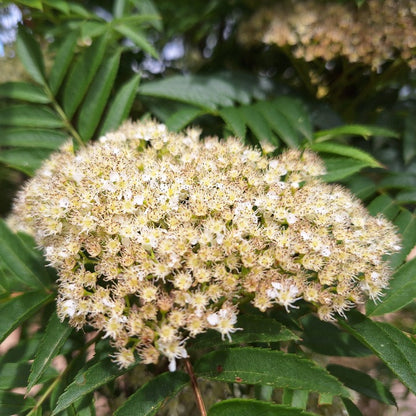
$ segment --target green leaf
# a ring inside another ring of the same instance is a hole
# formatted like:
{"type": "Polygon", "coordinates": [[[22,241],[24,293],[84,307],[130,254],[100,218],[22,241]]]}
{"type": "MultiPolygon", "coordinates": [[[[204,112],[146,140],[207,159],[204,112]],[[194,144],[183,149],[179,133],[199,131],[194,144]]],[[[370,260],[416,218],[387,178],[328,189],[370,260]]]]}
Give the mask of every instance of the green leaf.
{"type": "Polygon", "coordinates": [[[248,314],[250,315],[242,315],[238,317],[236,327],[243,329],[241,331],[237,331],[233,334],[231,342],[221,340],[221,335],[217,332],[212,330],[205,333],[201,334],[192,341],[190,341],[190,349],[199,350],[213,346],[224,344],[224,346],[229,345],[247,343],[267,343],[294,340],[299,340],[298,336],[289,330],[274,319],[261,316],[248,314]]]}
{"type": "Polygon", "coordinates": [[[36,333],[28,339],[21,339],[18,344],[12,347],[5,352],[0,358],[0,367],[4,364],[10,362],[17,363],[22,362],[26,362],[33,359],[41,338],[40,334],[36,333]]]}
{"type": "Polygon", "coordinates": [[[115,30],[122,35],[131,40],[134,44],[140,48],[145,52],[157,59],[159,59],[159,55],[155,49],[147,39],[143,32],[136,27],[132,27],[126,24],[119,24],[115,26],[115,30]]]}
{"type": "Polygon", "coordinates": [[[35,406],[36,402],[32,397],[26,397],[22,394],[18,394],[5,391],[0,391],[0,416],[7,416],[21,414],[27,410],[35,406]]]}
{"type": "Polygon", "coordinates": [[[356,311],[351,311],[348,315],[348,321],[339,320],[340,325],[349,331],[358,339],[366,344],[392,371],[401,381],[405,385],[414,393],[416,392],[416,344],[398,329],[389,324],[380,322],[375,322],[356,311]]]}
{"type": "Polygon", "coordinates": [[[55,150],[61,146],[65,142],[69,139],[68,134],[59,130],[43,129],[19,128],[15,128],[0,128],[0,146],[17,147],[40,148],[55,150]]]}
{"type": "Polygon", "coordinates": [[[395,198],[398,204],[414,204],[416,201],[416,190],[411,190],[413,191],[407,191],[399,192],[396,196],[396,198],[395,198]]]}
{"type": "Polygon", "coordinates": [[[209,409],[208,416],[251,416],[255,415],[264,416],[318,416],[314,413],[308,412],[302,409],[298,409],[293,407],[265,402],[249,399],[228,399],[215,404],[209,409]]]}
{"type": "Polygon", "coordinates": [[[55,312],[54,312],[49,320],[45,333],[40,343],[34,360],[31,368],[30,377],[29,375],[27,390],[30,391],[33,386],[38,383],[39,380],[45,371],[49,366],[54,357],[59,354],[61,348],[67,339],[73,329],[66,323],[61,322],[55,312]]]}
{"type": "Polygon", "coordinates": [[[399,233],[401,237],[401,245],[402,249],[397,253],[389,257],[389,261],[390,265],[393,269],[398,267],[406,258],[411,251],[416,245],[416,220],[415,215],[406,209],[402,208],[402,210],[399,215],[395,218],[394,223],[398,228],[399,233]]]}
{"type": "Polygon", "coordinates": [[[127,117],[133,104],[137,91],[140,80],[140,76],[136,75],[122,86],[112,100],[111,104],[107,111],[103,125],[101,126],[99,135],[103,135],[107,132],[117,129],[119,126],[127,117]]]}
{"type": "Polygon", "coordinates": [[[57,405],[51,414],[55,415],[66,409],[82,397],[98,389],[99,387],[108,383],[131,369],[131,365],[129,368],[120,369],[112,362],[109,357],[93,365],[85,371],[81,370],[75,378],[73,382],[69,385],[63,394],[59,398],[57,405]]]}
{"type": "Polygon", "coordinates": [[[382,127],[376,126],[356,124],[352,124],[350,125],[345,125],[336,127],[328,130],[324,130],[320,131],[314,133],[314,142],[319,143],[339,137],[345,135],[349,135],[362,136],[366,138],[370,136],[392,137],[396,138],[400,137],[398,133],[390,129],[382,127]]]}
{"type": "Polygon", "coordinates": [[[279,103],[262,101],[258,103],[257,102],[256,106],[260,111],[263,116],[267,121],[271,128],[277,133],[284,143],[290,147],[299,147],[300,143],[300,138],[299,134],[289,121],[287,117],[283,113],[279,111],[279,103]]]}
{"type": "Polygon", "coordinates": [[[374,316],[381,315],[399,310],[404,307],[413,302],[416,297],[416,271],[415,267],[416,263],[416,257],[410,261],[406,263],[396,271],[390,281],[389,288],[383,298],[382,302],[369,308],[367,305],[367,314],[374,316]]]}
{"type": "Polygon", "coordinates": [[[412,190],[412,189],[416,188],[416,175],[407,172],[405,173],[389,172],[388,176],[384,177],[378,184],[378,188],[383,190],[392,189],[408,189],[412,190]]]}
{"type": "Polygon", "coordinates": [[[51,101],[46,94],[43,88],[39,86],[24,82],[7,82],[0,85],[0,97],[13,99],[26,101],[36,103],[47,103],[51,101]]]}
{"type": "Polygon", "coordinates": [[[309,146],[314,152],[334,154],[342,156],[351,158],[366,163],[367,166],[374,167],[382,167],[382,165],[374,158],[369,154],[359,149],[349,146],[330,142],[332,143],[314,143],[309,146]]]}
{"type": "Polygon", "coordinates": [[[347,411],[349,416],[363,416],[361,412],[357,406],[350,400],[346,398],[342,398],[343,403],[347,411]]]}
{"type": "Polygon", "coordinates": [[[256,137],[259,142],[265,140],[273,143],[273,135],[270,127],[261,113],[257,109],[255,106],[244,106],[239,108],[240,109],[247,125],[256,137]]]}
{"type": "Polygon", "coordinates": [[[397,406],[396,400],[392,394],[381,382],[358,370],[334,364],[327,365],[327,370],[336,377],[346,386],[366,396],[377,400],[385,404],[397,406]]]}
{"type": "Polygon", "coordinates": [[[53,110],[46,106],[40,105],[15,105],[2,108],[0,110],[0,125],[9,126],[43,128],[56,128],[63,127],[63,122],[53,110]]]}
{"type": "Polygon", "coordinates": [[[28,292],[5,301],[0,304],[0,314],[2,318],[0,322],[0,343],[15,329],[23,322],[35,313],[44,305],[49,302],[54,298],[54,294],[46,293],[43,291],[37,291],[33,292],[28,292]]]}
{"type": "Polygon", "coordinates": [[[185,127],[193,120],[200,115],[204,113],[201,109],[191,106],[184,106],[180,110],[176,112],[167,119],[165,123],[169,130],[176,131],[182,130],[185,127]]]}
{"type": "Polygon", "coordinates": [[[27,286],[28,288],[37,289],[45,288],[45,285],[48,283],[49,277],[45,269],[44,264],[34,257],[18,236],[11,231],[7,226],[4,220],[0,219],[0,258],[3,265],[13,272],[13,274],[17,280],[27,286]]]}
{"type": "Polygon", "coordinates": [[[415,139],[416,135],[416,120],[413,114],[409,114],[405,120],[405,125],[403,135],[403,159],[407,165],[416,155],[416,143],[415,139]]]}
{"type": "Polygon", "coordinates": [[[312,141],[312,125],[309,114],[306,109],[304,105],[301,101],[297,99],[292,97],[283,96],[277,98],[273,101],[273,105],[277,106],[278,110],[286,117],[294,128],[302,134],[308,141],[312,141]]]}
{"type": "Polygon", "coordinates": [[[113,13],[112,13],[114,18],[118,18],[122,17],[125,13],[126,10],[127,0],[115,0],[113,6],[113,13]]]}
{"type": "Polygon", "coordinates": [[[364,345],[347,332],[343,331],[332,323],[322,321],[314,315],[308,315],[300,319],[304,329],[302,336],[302,344],[313,351],[323,355],[336,356],[362,357],[371,355],[371,351],[364,345]]]}
{"type": "Polygon", "coordinates": [[[70,119],[71,119],[85,95],[103,59],[107,45],[107,36],[103,36],[96,39],[92,44],[82,52],[70,70],[68,77],[63,87],[63,109],[70,119]]]}
{"type": "Polygon", "coordinates": [[[17,54],[23,65],[26,70],[33,79],[35,81],[40,84],[45,84],[45,72],[43,59],[39,44],[33,38],[22,25],[19,28],[18,34],[16,42],[16,48],[17,54]]]}
{"type": "Polygon", "coordinates": [[[246,125],[245,120],[241,111],[241,107],[237,107],[231,106],[233,107],[227,107],[223,108],[219,111],[219,115],[223,118],[227,125],[237,138],[244,139],[246,135],[246,125]]]}
{"type": "Polygon", "coordinates": [[[382,194],[373,200],[367,207],[367,208],[371,215],[375,216],[381,213],[390,220],[394,220],[394,219],[399,212],[401,210],[393,199],[386,195],[382,194]]]}
{"type": "Polygon", "coordinates": [[[69,33],[60,46],[55,56],[53,65],[51,71],[49,75],[49,86],[53,94],[56,95],[60,87],[69,67],[74,55],[76,49],[78,36],[78,31],[74,30],[69,33]]]}
{"type": "Polygon", "coordinates": [[[110,26],[107,22],[103,20],[98,20],[100,21],[83,21],[80,25],[79,27],[81,31],[80,37],[83,39],[92,39],[102,35],[109,31],[110,26]]]}
{"type": "Polygon", "coordinates": [[[368,165],[366,163],[354,159],[337,157],[331,158],[322,157],[325,163],[327,171],[323,178],[325,181],[330,182],[338,181],[346,178],[358,172],[368,165]]]}
{"type": "MultiPolygon", "coordinates": [[[[4,390],[19,387],[26,387],[30,369],[31,364],[27,362],[9,363],[3,363],[0,367],[0,390],[4,390]]],[[[47,372],[42,373],[42,378],[38,379],[39,383],[43,383],[57,376],[58,374],[57,370],[50,367],[47,372]]]]}
{"type": "Polygon", "coordinates": [[[155,18],[150,20],[150,22],[153,26],[153,27],[159,31],[162,31],[163,27],[162,19],[159,13],[157,8],[152,0],[130,0],[137,8],[142,15],[153,16],[155,16],[155,18]]]}
{"type": "Polygon", "coordinates": [[[348,188],[359,198],[363,200],[367,199],[375,194],[377,189],[375,183],[369,178],[365,176],[359,175],[355,175],[347,179],[346,183],[348,188]]]}
{"type": "Polygon", "coordinates": [[[91,85],[80,110],[77,126],[78,126],[78,131],[84,142],[88,141],[93,135],[99,123],[115,80],[120,62],[121,51],[120,50],[104,61],[97,73],[91,85]]]}
{"type": "Polygon", "coordinates": [[[155,415],[157,411],[164,403],[168,398],[173,397],[184,387],[189,383],[189,377],[187,374],[180,372],[174,372],[172,373],[164,373],[157,376],[152,379],[132,394],[124,404],[114,412],[114,416],[150,416],[155,415]]]}
{"type": "Polygon", "coordinates": [[[29,148],[15,148],[17,149],[4,150],[0,151],[0,162],[2,162],[8,166],[17,170],[21,171],[29,176],[33,176],[35,171],[41,166],[43,160],[45,160],[50,154],[52,150],[48,149],[36,148],[37,149],[29,148]]]}
{"type": "Polygon", "coordinates": [[[70,12],[69,9],[68,1],[60,0],[43,0],[43,2],[52,8],[53,8],[60,11],[66,15],[69,15],[70,12]]]}
{"type": "Polygon", "coordinates": [[[296,389],[340,395],[349,396],[348,391],[332,376],[325,370],[316,365],[313,361],[302,358],[294,354],[288,354],[281,351],[256,348],[233,348],[229,349],[211,352],[202,357],[195,365],[195,371],[199,377],[235,383],[270,385],[275,387],[296,389]]]}

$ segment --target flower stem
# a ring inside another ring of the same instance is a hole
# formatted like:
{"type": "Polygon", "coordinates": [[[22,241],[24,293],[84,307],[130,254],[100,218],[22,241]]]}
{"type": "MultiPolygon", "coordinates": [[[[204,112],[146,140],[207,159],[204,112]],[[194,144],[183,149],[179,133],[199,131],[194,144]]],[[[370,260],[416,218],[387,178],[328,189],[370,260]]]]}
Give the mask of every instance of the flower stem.
{"type": "Polygon", "coordinates": [[[190,377],[193,390],[195,397],[196,403],[199,410],[201,416],[207,416],[207,413],[202,397],[193,368],[189,358],[185,358],[185,364],[186,370],[190,377]]]}

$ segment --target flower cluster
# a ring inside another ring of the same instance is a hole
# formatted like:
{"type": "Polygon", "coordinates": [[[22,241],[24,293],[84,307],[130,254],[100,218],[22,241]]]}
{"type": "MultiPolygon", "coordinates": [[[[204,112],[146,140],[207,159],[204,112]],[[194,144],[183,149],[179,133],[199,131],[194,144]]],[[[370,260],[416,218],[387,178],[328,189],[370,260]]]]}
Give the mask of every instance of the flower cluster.
{"type": "Polygon", "coordinates": [[[43,247],[47,260],[59,273],[58,315],[78,329],[88,324],[104,333],[116,348],[115,359],[121,367],[129,365],[137,352],[145,363],[156,363],[161,353],[169,359],[171,371],[175,369],[175,359],[187,357],[185,340],[210,329],[218,331],[225,340],[236,330],[239,300],[248,298],[261,311],[279,305],[289,311],[301,298],[313,305],[322,319],[330,320],[369,297],[377,299],[388,282],[390,271],[382,256],[398,250],[399,239],[392,224],[382,217],[372,217],[349,191],[339,186],[326,184],[318,177],[324,173],[323,162],[310,151],[290,150],[275,158],[268,157],[259,150],[246,147],[236,139],[230,138],[225,142],[212,137],[201,141],[197,130],[190,130],[185,134],[169,133],[163,124],[147,123],[128,123],[75,153],[70,142],[52,155],[18,195],[9,223],[34,235],[38,244],[43,247]]]}
{"type": "Polygon", "coordinates": [[[285,0],[277,5],[274,9],[264,8],[254,15],[252,19],[241,26],[239,36],[242,43],[249,44],[254,40],[283,47],[293,48],[293,53],[295,57],[310,61],[321,59],[329,61],[339,56],[344,56],[351,62],[359,62],[377,69],[385,62],[399,57],[408,63],[411,68],[416,68],[416,6],[414,0],[368,0],[359,8],[352,2],[342,2],[315,0],[285,0]]]}

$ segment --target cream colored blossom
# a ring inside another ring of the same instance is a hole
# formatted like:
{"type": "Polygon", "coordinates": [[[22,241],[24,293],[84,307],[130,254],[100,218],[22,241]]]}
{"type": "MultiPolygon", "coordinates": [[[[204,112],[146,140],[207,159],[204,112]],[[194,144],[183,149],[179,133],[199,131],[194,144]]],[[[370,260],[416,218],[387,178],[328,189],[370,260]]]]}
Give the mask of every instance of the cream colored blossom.
{"type": "Polygon", "coordinates": [[[132,363],[137,353],[145,363],[156,363],[160,354],[168,357],[170,370],[176,369],[176,360],[187,357],[186,341],[211,328],[229,340],[238,327],[239,299],[248,298],[261,312],[273,307],[295,308],[301,299],[310,303],[322,319],[330,320],[370,297],[377,300],[388,283],[390,272],[384,256],[399,250],[399,239],[392,224],[382,217],[372,217],[350,192],[339,186],[326,184],[318,178],[326,171],[318,156],[308,151],[290,150],[275,158],[269,158],[258,150],[248,149],[233,137],[224,142],[212,137],[200,142],[198,130],[190,130],[183,134],[169,133],[165,126],[150,121],[143,123],[125,123],[116,133],[110,133],[75,153],[70,143],[52,155],[18,194],[9,225],[32,234],[59,275],[57,307],[59,317],[77,328],[87,324],[103,332],[117,350],[113,357],[122,368],[132,363]]]}
{"type": "Polygon", "coordinates": [[[249,44],[258,41],[291,49],[295,57],[309,61],[322,59],[326,62],[343,55],[351,63],[360,62],[377,70],[384,62],[399,58],[408,63],[411,68],[416,68],[416,8],[414,0],[366,0],[362,6],[358,7],[352,2],[341,2],[330,0],[285,0],[272,7],[266,7],[258,11],[249,21],[242,24],[239,31],[239,38],[242,43],[249,44]]]}

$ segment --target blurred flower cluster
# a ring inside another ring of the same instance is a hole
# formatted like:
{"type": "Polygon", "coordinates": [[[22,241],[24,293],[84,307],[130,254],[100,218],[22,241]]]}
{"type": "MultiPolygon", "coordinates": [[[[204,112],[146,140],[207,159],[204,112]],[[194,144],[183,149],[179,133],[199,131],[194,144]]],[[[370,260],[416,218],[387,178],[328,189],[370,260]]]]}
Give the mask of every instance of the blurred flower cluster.
{"type": "Polygon", "coordinates": [[[217,330],[225,340],[235,331],[240,301],[249,301],[262,312],[273,307],[295,308],[301,299],[308,302],[322,320],[330,320],[369,297],[377,299],[388,283],[391,272],[383,256],[399,250],[399,238],[393,225],[381,216],[372,217],[349,191],[339,186],[324,183],[319,177],[325,172],[323,162],[311,151],[289,150],[277,157],[270,157],[263,151],[247,147],[234,137],[224,141],[213,138],[200,139],[198,130],[192,129],[183,134],[169,133],[164,125],[150,121],[141,123],[126,123],[118,130],[75,152],[70,142],[51,156],[18,195],[9,223],[15,228],[32,234],[59,275],[58,315],[77,329],[89,324],[109,338],[116,349],[115,360],[120,366],[128,366],[138,353],[144,363],[156,363],[161,355],[168,357],[172,372],[176,367],[175,359],[187,357],[186,340],[209,329],[217,330]]]}
{"type": "Polygon", "coordinates": [[[309,62],[320,58],[327,62],[340,56],[344,57],[350,62],[359,62],[369,66],[376,70],[385,62],[399,57],[409,65],[412,69],[416,68],[416,3],[412,0],[368,0],[359,8],[352,2],[343,2],[315,0],[285,0],[275,5],[261,9],[247,22],[240,27],[239,35],[241,43],[250,44],[254,41],[261,41],[267,44],[275,44],[279,46],[292,48],[294,56],[309,62]]]}

